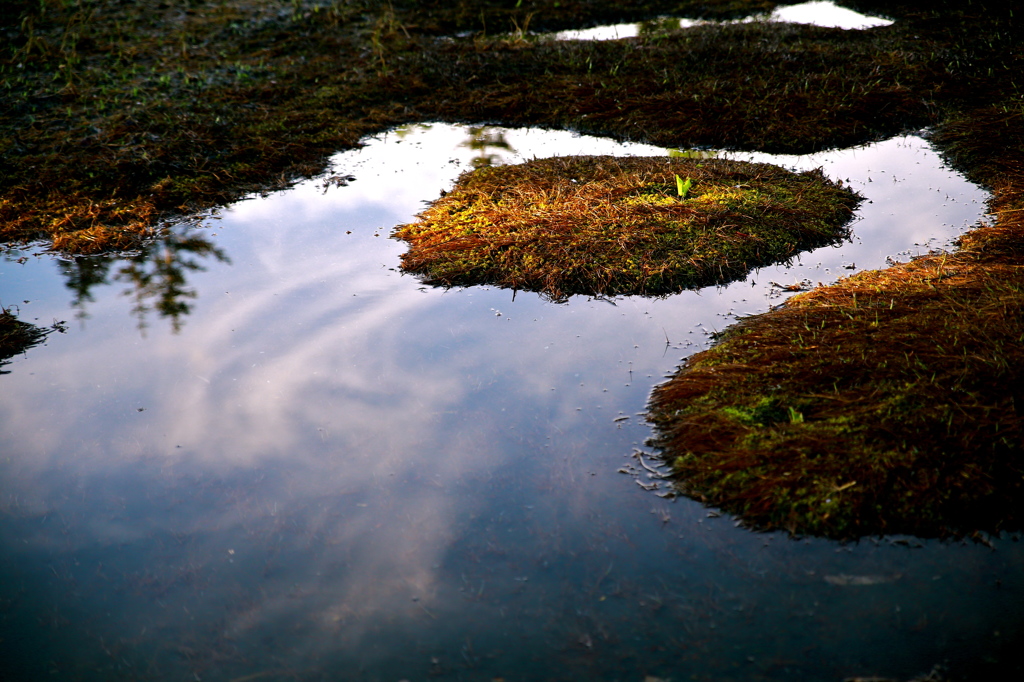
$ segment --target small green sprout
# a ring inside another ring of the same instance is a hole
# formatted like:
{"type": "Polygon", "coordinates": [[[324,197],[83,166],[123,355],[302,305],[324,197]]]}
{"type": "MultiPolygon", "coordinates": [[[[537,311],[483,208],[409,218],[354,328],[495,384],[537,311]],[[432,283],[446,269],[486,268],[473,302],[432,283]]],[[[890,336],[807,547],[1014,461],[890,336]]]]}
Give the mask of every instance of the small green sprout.
{"type": "Polygon", "coordinates": [[[679,175],[675,175],[677,190],[680,199],[685,199],[692,185],[692,179],[688,177],[684,182],[679,175]]]}

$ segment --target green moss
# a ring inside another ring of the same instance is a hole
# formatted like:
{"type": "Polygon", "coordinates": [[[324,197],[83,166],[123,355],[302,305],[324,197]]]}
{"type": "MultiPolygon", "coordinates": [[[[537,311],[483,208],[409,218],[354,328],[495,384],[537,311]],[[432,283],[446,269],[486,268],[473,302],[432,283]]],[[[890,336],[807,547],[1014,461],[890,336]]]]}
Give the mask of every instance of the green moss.
{"type": "Polygon", "coordinates": [[[791,422],[798,423],[802,421],[802,415],[792,407],[784,408],[777,397],[763,398],[751,407],[745,407],[730,405],[722,408],[722,412],[746,425],[753,426],[770,426],[780,423],[786,423],[791,422]]]}
{"type": "Polygon", "coordinates": [[[411,244],[403,259],[403,269],[423,275],[427,282],[445,286],[483,284],[537,291],[559,301],[571,295],[661,295],[741,278],[755,267],[790,259],[802,250],[846,238],[845,226],[860,198],[816,173],[793,173],[773,166],[712,159],[581,157],[562,157],[476,170],[462,176],[454,189],[421,215],[419,222],[398,227],[393,235],[411,244]],[[692,181],[685,198],[679,196],[674,178],[681,175],[692,181]]]}

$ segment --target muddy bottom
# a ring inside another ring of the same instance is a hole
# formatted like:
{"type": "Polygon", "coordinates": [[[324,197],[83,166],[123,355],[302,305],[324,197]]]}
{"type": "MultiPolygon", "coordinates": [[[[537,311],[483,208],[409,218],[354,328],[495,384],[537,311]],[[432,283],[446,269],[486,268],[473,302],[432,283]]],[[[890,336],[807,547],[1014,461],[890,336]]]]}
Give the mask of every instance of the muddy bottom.
{"type": "Polygon", "coordinates": [[[912,677],[943,663],[965,669],[995,658],[1018,634],[1024,594],[1020,544],[996,538],[996,551],[980,545],[884,538],[852,545],[749,532],[691,500],[667,500],[642,451],[651,428],[638,418],[653,386],[739,314],[766,310],[797,288],[941,246],[981,216],[985,194],[946,169],[919,137],[898,138],[860,149],[802,157],[734,156],[803,169],[819,168],[865,195],[849,242],[806,254],[794,266],[762,269],[740,283],[658,299],[573,297],[564,305],[492,288],[438,289],[397,271],[404,244],[386,238],[472,165],[563,153],[651,155],[667,151],[560,133],[433,126],[404,128],[337,157],[330,177],[233,205],[193,226],[183,225],[139,258],[60,261],[46,255],[9,253],[0,267],[1,302],[35,325],[66,319],[70,329],[11,361],[0,381],[0,648],[11,679],[391,680],[462,679],[841,679],[854,676],[912,677]]]}

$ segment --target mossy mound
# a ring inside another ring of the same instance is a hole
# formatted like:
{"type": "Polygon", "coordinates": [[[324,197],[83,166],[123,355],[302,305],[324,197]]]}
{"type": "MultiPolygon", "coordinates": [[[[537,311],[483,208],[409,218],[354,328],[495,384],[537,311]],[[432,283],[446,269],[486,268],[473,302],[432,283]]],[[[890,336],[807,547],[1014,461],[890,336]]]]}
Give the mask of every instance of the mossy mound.
{"type": "Polygon", "coordinates": [[[861,198],[815,171],[794,173],[775,166],[717,159],[584,157],[542,158],[518,165],[483,168],[463,174],[454,189],[421,214],[418,222],[397,227],[393,236],[411,244],[401,263],[404,270],[424,276],[427,283],[445,286],[489,284],[511,289],[536,291],[557,301],[573,295],[662,295],[741,279],[756,267],[789,260],[802,251],[847,238],[846,226],[861,198]],[[680,182],[688,187],[680,197],[680,182]]]}
{"type": "Polygon", "coordinates": [[[1024,139],[1024,109],[1009,101],[947,121],[931,138],[971,180],[994,189],[989,208],[996,221],[964,235],[955,254],[938,253],[880,271],[862,273],[793,298],[777,310],[747,319],[726,331],[715,347],[689,358],[674,377],[654,390],[647,419],[656,427],[652,444],[672,470],[678,492],[734,514],[750,528],[847,539],[886,534],[983,538],[985,534],[1024,531],[1024,241],[1024,167],[1018,142],[1024,139]]]}
{"type": "Polygon", "coordinates": [[[791,299],[783,308],[746,319],[727,331],[715,347],[691,357],[675,376],[654,390],[647,419],[656,427],[651,444],[672,471],[677,491],[736,515],[750,528],[847,539],[886,534],[909,534],[925,537],[980,537],[979,533],[1020,532],[1024,527],[1024,388],[1024,270],[1019,263],[1020,249],[1010,250],[1024,235],[1024,193],[1004,189],[995,199],[999,225],[970,233],[957,254],[936,254],[882,271],[866,272],[791,299]]]}

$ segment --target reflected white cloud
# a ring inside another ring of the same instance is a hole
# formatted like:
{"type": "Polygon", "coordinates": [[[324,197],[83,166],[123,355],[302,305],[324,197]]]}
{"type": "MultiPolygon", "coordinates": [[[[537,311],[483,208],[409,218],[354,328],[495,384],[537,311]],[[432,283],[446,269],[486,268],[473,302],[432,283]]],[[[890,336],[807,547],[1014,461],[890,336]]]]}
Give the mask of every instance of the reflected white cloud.
{"type": "Polygon", "coordinates": [[[777,7],[769,16],[769,20],[773,21],[806,24],[827,27],[855,30],[891,25],[891,20],[866,15],[844,7],[840,7],[829,1],[818,0],[794,5],[777,7]]]}

